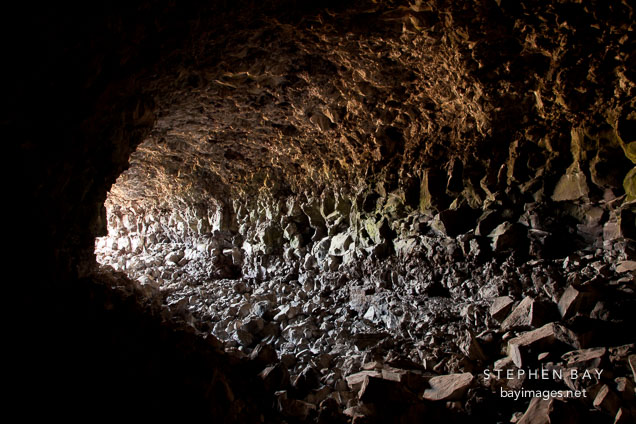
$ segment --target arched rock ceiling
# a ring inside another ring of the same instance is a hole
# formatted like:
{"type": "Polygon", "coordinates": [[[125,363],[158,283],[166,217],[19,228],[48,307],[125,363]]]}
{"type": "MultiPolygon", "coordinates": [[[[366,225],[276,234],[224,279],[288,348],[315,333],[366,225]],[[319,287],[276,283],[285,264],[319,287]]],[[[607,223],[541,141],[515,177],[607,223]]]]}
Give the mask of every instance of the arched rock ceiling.
{"type": "Polygon", "coordinates": [[[515,1],[471,2],[368,2],[335,10],[324,9],[296,19],[247,14],[223,27],[210,27],[203,19],[192,24],[192,43],[170,72],[158,75],[144,94],[153,101],[136,111],[139,118],[152,113],[157,117],[152,132],[132,156],[130,169],[120,177],[110,197],[161,202],[172,196],[195,200],[255,192],[262,187],[286,191],[298,191],[343,182],[353,185],[382,177],[399,184],[417,177],[426,166],[442,166],[455,156],[464,160],[464,169],[478,173],[500,166],[508,156],[510,143],[517,141],[548,145],[552,153],[569,152],[570,131],[578,125],[616,124],[633,93],[633,12],[626,2],[559,2],[532,7],[515,1]]]}

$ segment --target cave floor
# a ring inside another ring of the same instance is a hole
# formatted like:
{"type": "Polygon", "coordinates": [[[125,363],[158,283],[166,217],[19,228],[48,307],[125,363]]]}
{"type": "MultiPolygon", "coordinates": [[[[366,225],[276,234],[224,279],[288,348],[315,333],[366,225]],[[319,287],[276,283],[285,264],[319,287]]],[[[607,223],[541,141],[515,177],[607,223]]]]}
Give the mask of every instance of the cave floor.
{"type": "MultiPolygon", "coordinates": [[[[230,260],[182,243],[163,242],[125,253],[101,244],[96,256],[103,270],[122,271],[136,281],[148,296],[158,299],[173,321],[194,327],[202,337],[218,337],[228,354],[264,365],[261,375],[278,398],[278,408],[284,416],[302,421],[312,417],[326,399],[336,399],[337,410],[352,418],[363,414],[370,401],[360,388],[365,378],[378,377],[404,385],[421,401],[457,400],[449,406],[453,414],[485,415],[506,421],[528,402],[512,404],[501,399],[499,391],[524,387],[585,389],[595,395],[607,381],[593,376],[590,380],[526,381],[527,376],[493,378],[494,373],[510,370],[541,368],[564,370],[611,366],[614,379],[629,373],[628,359],[635,349],[623,327],[635,302],[633,261],[620,261],[620,255],[599,249],[580,251],[559,259],[524,259],[502,256],[478,260],[471,252],[451,251],[427,257],[411,250],[383,261],[366,258],[332,269],[295,269],[283,260],[269,264],[263,275],[222,278],[223,264],[230,260]],[[450,381],[436,394],[431,378],[470,375],[467,380],[450,381]],[[275,367],[284,367],[289,376],[269,383],[268,376],[275,367]],[[496,412],[479,408],[490,401],[501,406],[496,412]],[[564,329],[575,341],[560,336],[559,329],[564,329]],[[534,340],[533,333],[551,332],[534,340]]],[[[590,394],[576,406],[583,411],[597,401],[590,394]]],[[[445,243],[441,238],[429,245],[436,252],[445,243]]]]}

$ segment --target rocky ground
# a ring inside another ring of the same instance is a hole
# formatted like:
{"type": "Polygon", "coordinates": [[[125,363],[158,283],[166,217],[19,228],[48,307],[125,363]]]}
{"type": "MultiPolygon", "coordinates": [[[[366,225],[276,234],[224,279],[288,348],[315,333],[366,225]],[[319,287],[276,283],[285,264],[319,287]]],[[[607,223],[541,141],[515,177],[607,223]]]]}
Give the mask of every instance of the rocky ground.
{"type": "MultiPolygon", "coordinates": [[[[251,245],[248,230],[242,238],[220,228],[204,236],[177,237],[179,231],[168,232],[170,218],[111,218],[112,234],[97,241],[98,262],[138,281],[145,295],[162,304],[168,318],[193,327],[203,337],[217,337],[228,353],[249,363],[276,399],[274,407],[290,422],[414,422],[423,415],[460,421],[467,416],[497,422],[630,422],[634,416],[634,322],[636,261],[630,240],[620,236],[620,230],[610,218],[598,231],[606,235],[599,243],[561,255],[548,255],[552,246],[532,242],[532,229],[483,213],[474,229],[464,232],[464,219],[445,219],[443,213],[430,218],[416,212],[391,224],[394,234],[365,249],[359,237],[332,235],[296,248],[287,247],[282,255],[261,255],[277,244],[262,225],[251,245]],[[502,397],[502,390],[586,390],[586,397],[568,400],[531,396],[515,401],[502,397]],[[564,378],[535,379],[517,371],[534,369],[561,370],[564,378]],[[568,378],[572,370],[603,370],[586,378],[568,378]],[[390,240],[392,252],[377,247],[390,240]]],[[[538,215],[525,213],[519,220],[538,221],[538,215]]],[[[282,240],[294,240],[294,232],[288,226],[282,240]]],[[[324,230],[336,227],[332,221],[324,230]]]]}
{"type": "Polygon", "coordinates": [[[8,384],[25,399],[19,411],[98,421],[104,413],[147,421],[194,421],[182,415],[222,422],[507,422],[634,422],[634,272],[636,229],[636,50],[633,6],[629,0],[492,1],[403,0],[303,1],[292,0],[193,2],[131,0],[110,3],[94,11],[68,3],[16,4],[19,13],[6,12],[7,100],[1,125],[11,137],[9,157],[18,172],[11,174],[15,268],[25,270],[12,301],[20,312],[15,339],[9,338],[16,379],[8,384]],[[503,395],[501,390],[584,388],[586,398],[560,400],[534,393],[515,400],[503,395]],[[565,368],[592,372],[587,379],[536,379],[524,373],[541,366],[557,373],[565,368]],[[510,369],[512,377],[485,378],[510,369]]]}

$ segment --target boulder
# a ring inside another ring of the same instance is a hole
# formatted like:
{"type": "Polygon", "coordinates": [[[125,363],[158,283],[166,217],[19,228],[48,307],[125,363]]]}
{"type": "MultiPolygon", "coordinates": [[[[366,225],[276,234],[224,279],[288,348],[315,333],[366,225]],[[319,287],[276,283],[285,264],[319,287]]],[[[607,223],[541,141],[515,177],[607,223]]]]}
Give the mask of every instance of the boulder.
{"type": "Polygon", "coordinates": [[[508,341],[508,354],[511,358],[517,367],[524,367],[537,358],[538,353],[550,350],[557,350],[560,346],[558,345],[568,346],[576,349],[581,348],[580,342],[577,335],[570,330],[558,323],[549,323],[538,329],[524,333],[508,341]]]}
{"type": "Polygon", "coordinates": [[[604,384],[598,391],[593,401],[593,406],[607,413],[612,416],[616,415],[619,409],[620,405],[620,400],[618,396],[612,391],[608,385],[604,384]]]}
{"type": "Polygon", "coordinates": [[[551,199],[554,201],[570,201],[579,199],[588,195],[589,190],[586,177],[578,163],[574,163],[558,181],[554,189],[551,199]]]}
{"type": "Polygon", "coordinates": [[[524,250],[528,243],[526,227],[520,224],[512,223],[506,221],[496,227],[488,236],[492,240],[491,245],[494,252],[505,252],[513,250],[524,250]]]}
{"type": "Polygon", "coordinates": [[[569,367],[584,367],[588,369],[593,368],[599,368],[602,360],[605,356],[607,351],[606,347],[598,347],[586,349],[576,350],[568,352],[562,355],[562,358],[569,367]]]}
{"type": "Polygon", "coordinates": [[[502,332],[517,328],[536,327],[544,324],[551,319],[550,310],[546,304],[538,301],[529,296],[527,296],[521,301],[505,319],[501,325],[502,332]]]}
{"type": "Polygon", "coordinates": [[[509,313],[514,303],[513,299],[508,296],[502,296],[495,298],[493,302],[490,307],[489,312],[494,319],[498,321],[502,321],[509,313]]]}
{"type": "Polygon", "coordinates": [[[575,409],[567,403],[557,398],[544,399],[542,398],[533,398],[524,414],[516,424],[550,424],[554,423],[573,424],[579,423],[579,415],[575,409]]]}
{"type": "Polygon", "coordinates": [[[563,319],[567,319],[579,313],[583,313],[588,312],[593,306],[596,303],[597,297],[593,291],[589,290],[583,290],[583,288],[569,285],[559,300],[558,309],[563,319]]]}
{"type": "Polygon", "coordinates": [[[351,235],[347,233],[338,234],[331,239],[331,243],[328,251],[330,255],[336,256],[340,256],[344,255],[353,241],[351,235]]]}
{"type": "Polygon", "coordinates": [[[358,397],[361,402],[379,404],[389,402],[397,402],[401,403],[415,400],[415,397],[398,382],[368,375],[365,376],[358,394],[358,397]]]}
{"type": "Polygon", "coordinates": [[[429,381],[430,388],[425,390],[422,398],[433,401],[444,401],[461,399],[473,381],[473,375],[470,373],[462,373],[458,374],[454,374],[432,377],[429,381]]]}
{"type": "Polygon", "coordinates": [[[475,212],[468,208],[462,208],[458,209],[447,209],[439,213],[435,216],[431,225],[432,228],[440,233],[450,237],[455,237],[458,235],[468,232],[474,225],[475,212]]]}

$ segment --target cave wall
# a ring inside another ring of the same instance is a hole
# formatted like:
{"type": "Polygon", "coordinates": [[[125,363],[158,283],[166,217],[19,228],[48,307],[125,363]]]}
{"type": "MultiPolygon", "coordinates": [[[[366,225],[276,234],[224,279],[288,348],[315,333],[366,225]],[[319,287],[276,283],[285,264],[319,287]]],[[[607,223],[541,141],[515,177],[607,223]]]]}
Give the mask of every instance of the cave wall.
{"type": "MultiPolygon", "coordinates": [[[[633,10],[628,2],[558,2],[540,5],[512,2],[347,3],[341,4],[270,2],[257,6],[247,2],[175,2],[98,4],[97,11],[71,4],[7,10],[3,38],[10,61],[2,126],[12,136],[11,157],[16,158],[10,191],[16,205],[11,234],[15,242],[15,267],[28,271],[14,298],[17,308],[32,312],[14,329],[18,395],[42,399],[34,390],[52,394],[45,404],[68,414],[66,397],[80,397],[78,414],[110,406],[113,416],[127,409],[139,393],[152,406],[175,398],[174,414],[189,398],[176,394],[182,386],[200,394],[212,381],[233,382],[221,370],[226,359],[211,347],[193,347],[199,341],[184,335],[186,348],[174,340],[184,329],[170,329],[152,305],[138,304],[130,281],[80,277],[94,264],[94,239],[112,229],[127,237],[132,229],[108,221],[102,205],[116,178],[127,168],[116,185],[127,196],[113,197],[113,208],[146,221],[167,223],[153,234],[174,241],[218,246],[210,212],[225,207],[228,243],[219,250],[239,248],[241,273],[261,278],[295,268],[334,267],[363,258],[399,254],[412,238],[423,247],[432,234],[455,236],[477,228],[474,248],[492,249],[485,227],[510,222],[504,229],[528,239],[528,255],[563,255],[532,246],[533,234],[540,240],[547,235],[615,250],[622,259],[630,253],[625,238],[633,238],[634,198],[633,10]],[[181,370],[178,364],[190,361],[184,351],[216,364],[192,384],[200,369],[181,370]],[[160,351],[157,361],[140,371],[129,359],[160,351]],[[155,381],[163,366],[175,371],[169,383],[155,381]],[[169,225],[174,209],[185,227],[169,225]],[[135,381],[117,400],[110,396],[135,381]],[[57,391],[60,380],[70,384],[70,390],[57,391]],[[312,262],[331,253],[336,259],[312,262]]],[[[225,398],[220,396],[213,414],[232,416],[225,398]]],[[[448,241],[470,256],[471,239],[448,241]]],[[[143,416],[144,407],[131,405],[143,416]]],[[[204,247],[214,257],[220,252],[204,247]]]]}
{"type": "MultiPolygon", "coordinates": [[[[611,247],[612,241],[632,232],[633,215],[631,211],[633,78],[631,72],[630,7],[624,3],[586,5],[568,2],[542,5],[514,5],[508,2],[453,5],[440,2],[409,4],[368,4],[310,13],[302,17],[255,15],[233,33],[202,31],[194,41],[193,52],[167,76],[160,76],[148,86],[156,105],[157,121],[148,137],[131,157],[131,165],[114,186],[111,203],[150,209],[183,210],[225,202],[229,215],[228,229],[247,260],[246,276],[262,271],[250,257],[295,256],[302,263],[330,255],[337,263],[342,255],[328,250],[335,235],[336,244],[353,240],[351,255],[360,256],[373,247],[392,253],[418,220],[419,233],[434,232],[452,237],[474,230],[479,242],[489,248],[496,229],[522,235],[521,253],[540,258],[561,255],[585,246],[611,247]]],[[[184,224],[197,232],[182,231],[182,241],[195,244],[196,233],[206,234],[208,225],[199,212],[184,212],[184,224]]]]}

